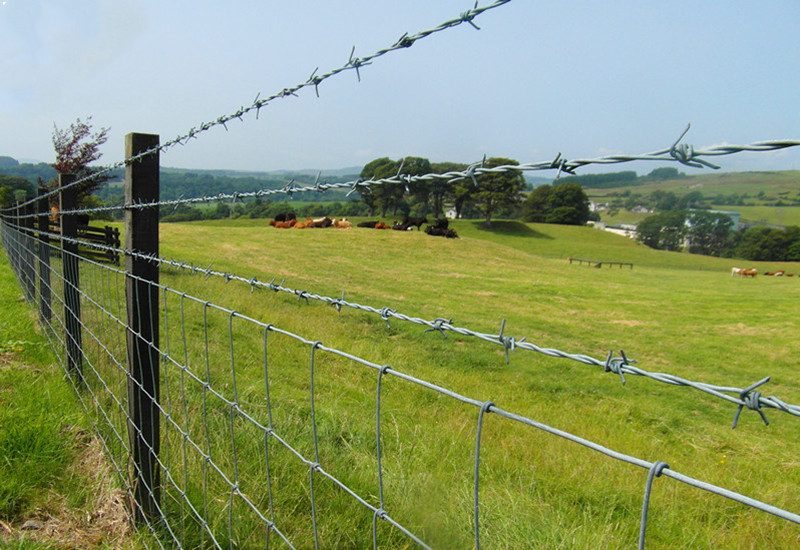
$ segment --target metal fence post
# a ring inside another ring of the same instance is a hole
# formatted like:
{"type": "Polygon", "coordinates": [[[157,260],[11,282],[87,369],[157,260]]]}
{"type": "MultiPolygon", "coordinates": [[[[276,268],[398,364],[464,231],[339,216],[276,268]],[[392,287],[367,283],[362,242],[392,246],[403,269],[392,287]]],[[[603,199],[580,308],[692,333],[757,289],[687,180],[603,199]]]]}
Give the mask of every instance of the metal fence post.
{"type": "Polygon", "coordinates": [[[36,293],[36,242],[34,234],[35,224],[35,207],[34,203],[28,203],[24,209],[24,213],[25,217],[22,221],[21,226],[25,228],[23,235],[24,249],[24,258],[22,268],[25,274],[24,278],[25,292],[27,300],[32,303],[35,301],[36,293]]]}
{"type": "MultiPolygon", "coordinates": [[[[125,264],[126,276],[128,378],[128,431],[133,463],[135,509],[132,514],[138,523],[158,516],[160,473],[157,462],[160,448],[159,385],[159,292],[156,285],[159,279],[158,264],[139,255],[158,256],[158,206],[143,208],[130,208],[125,211],[125,249],[138,255],[126,253],[125,264]]],[[[159,153],[155,152],[128,163],[125,172],[125,204],[137,204],[159,201],[159,153]]],[[[159,135],[130,133],[125,136],[125,157],[130,158],[157,147],[159,143],[159,135]]]]}
{"type": "Polygon", "coordinates": [[[77,179],[73,174],[60,174],[59,178],[60,226],[61,235],[62,261],[64,276],[64,305],[67,372],[71,375],[76,375],[82,380],[82,350],[80,297],[79,293],[80,283],[78,248],[76,241],[77,235],[77,218],[76,214],[62,213],[73,211],[77,208],[77,187],[69,185],[77,179]]]}
{"type": "Polygon", "coordinates": [[[37,204],[37,209],[39,210],[38,223],[38,239],[39,287],[40,303],[39,307],[40,311],[40,316],[43,326],[48,327],[52,317],[51,302],[50,259],[49,233],[50,229],[49,224],[49,202],[47,198],[42,196],[45,192],[45,188],[39,188],[39,198],[37,204]]]}

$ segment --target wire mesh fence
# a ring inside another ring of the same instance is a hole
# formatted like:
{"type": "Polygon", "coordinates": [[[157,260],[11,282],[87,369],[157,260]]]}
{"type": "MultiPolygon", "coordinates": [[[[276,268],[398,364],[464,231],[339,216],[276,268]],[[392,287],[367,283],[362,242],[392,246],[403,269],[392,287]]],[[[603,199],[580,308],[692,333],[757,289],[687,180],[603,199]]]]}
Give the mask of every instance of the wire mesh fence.
{"type": "MultiPolygon", "coordinates": [[[[151,390],[142,393],[156,407],[161,434],[145,451],[154,463],[152,485],[142,486],[140,461],[133,450],[142,431],[131,416],[132,383],[141,396],[144,385],[133,378],[128,346],[140,336],[128,321],[127,271],[66,251],[52,234],[46,244],[30,229],[7,217],[2,224],[3,244],[27,300],[38,307],[46,333],[104,443],[108,455],[131,499],[134,514],[160,547],[388,548],[505,547],[548,537],[534,530],[556,488],[539,478],[566,474],[530,448],[573,454],[575,444],[597,456],[588,460],[609,477],[614,498],[624,503],[631,538],[644,547],[651,499],[676,498],[676,486],[664,487],[658,476],[800,525],[797,513],[683,474],[662,462],[643,460],[505,409],[502,404],[473,398],[408,373],[402,365],[386,365],[322,343],[326,335],[300,334],[166,285],[140,280],[150,300],[158,302],[158,342],[145,343],[157,356],[161,368],[151,390]],[[76,265],[79,273],[78,338],[69,326],[70,265],[76,265]],[[535,470],[518,469],[526,458],[537,463],[535,470]],[[645,477],[630,479],[631,467],[646,471],[645,477]],[[52,296],[49,308],[42,308],[42,296],[52,296]],[[141,505],[142,492],[154,506],[141,505]],[[508,453],[521,455],[509,463],[508,453]],[[77,358],[69,357],[76,344],[77,358]]],[[[658,522],[673,523],[676,519],[657,514],[658,522]]]]}
{"type": "MultiPolygon", "coordinates": [[[[47,213],[32,208],[41,198],[2,212],[2,243],[26,299],[37,308],[43,329],[77,396],[91,418],[130,501],[132,518],[152,534],[152,546],[164,548],[420,548],[604,546],[608,533],[583,534],[591,515],[618,539],[644,547],[650,521],[669,533],[681,532],[680,502],[708,494],[718,511],[706,520],[725,532],[727,516],[780,532],[780,540],[800,542],[800,514],[781,506],[691,477],[663,462],[635,457],[510,410],[511,406],[469,396],[414,374],[413,364],[388,364],[325,342],[327,335],[288,329],[282,321],[237,311],[233,295],[261,288],[330,304],[413,323],[443,335],[449,332],[501,345],[506,355],[518,348],[603,367],[609,373],[648,376],[669,385],[688,385],[737,405],[762,413],[762,406],[800,416],[800,409],[774,397],[761,397],[756,384],[746,389],[700,383],[635,367],[625,356],[602,359],[545,348],[503,333],[491,334],[457,326],[449,319],[424,320],[387,307],[372,307],[314,293],[162,258],[152,251],[85,242],[62,227],[58,233],[32,225],[47,213]],[[167,267],[247,283],[222,304],[133,272],[129,263],[138,261],[156,268],[167,267]],[[79,255],[78,244],[126,257],[126,270],[79,255]],[[567,457],[584,453],[577,470],[567,457]],[[587,489],[582,481],[591,476],[603,478],[587,489]],[[663,511],[650,502],[678,502],[663,511]],[[773,516],[778,523],[769,523],[760,516],[773,516]]],[[[241,194],[206,196],[169,201],[128,199],[119,207],[61,208],[62,219],[114,209],[128,213],[167,206],[264,196],[268,194],[350,189],[385,184],[411,185],[418,179],[453,181],[499,171],[548,170],[571,173],[584,165],[656,160],[716,168],[701,157],[796,147],[800,142],[783,140],[701,150],[680,143],[683,135],[668,148],[650,153],[568,161],[559,154],[553,161],[489,168],[475,162],[466,171],[326,184],[241,194]]],[[[195,128],[170,141],[135,152],[107,170],[132,165],[255,111],[278,99],[287,97],[343,72],[360,69],[386,53],[408,47],[426,36],[467,22],[509,0],[499,0],[424,32],[403,36],[391,46],[359,59],[352,50],[346,64],[287,89],[195,128]]],[[[50,198],[82,183],[78,179],[49,194],[50,198]]]]}

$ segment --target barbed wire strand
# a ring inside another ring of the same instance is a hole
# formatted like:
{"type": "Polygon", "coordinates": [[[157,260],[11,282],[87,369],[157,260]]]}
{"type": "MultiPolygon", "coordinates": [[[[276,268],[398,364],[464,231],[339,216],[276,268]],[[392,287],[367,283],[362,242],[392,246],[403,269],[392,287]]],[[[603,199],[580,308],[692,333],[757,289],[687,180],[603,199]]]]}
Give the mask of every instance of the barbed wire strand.
{"type": "MultiPolygon", "coordinates": [[[[151,208],[156,206],[177,208],[178,206],[213,202],[234,201],[255,198],[311,192],[322,193],[331,190],[348,190],[347,197],[361,188],[367,188],[376,185],[401,184],[407,187],[414,183],[436,181],[450,183],[466,179],[473,179],[486,174],[504,174],[531,171],[557,170],[557,178],[563,172],[574,174],[576,169],[591,165],[605,165],[641,161],[677,162],[691,167],[719,169],[719,167],[700,157],[728,155],[744,152],[765,152],[800,146],[800,140],[780,140],[762,141],[744,145],[725,145],[696,150],[692,145],[679,143],[689,129],[688,124],[686,129],[671,147],[648,153],[636,155],[612,155],[589,159],[566,160],[559,152],[554,161],[542,161],[516,165],[504,165],[488,168],[482,162],[474,163],[464,170],[420,175],[407,175],[399,173],[390,177],[374,179],[361,179],[335,183],[319,183],[320,174],[313,185],[297,185],[293,179],[282,188],[230,193],[220,193],[189,198],[182,197],[154,202],[136,202],[114,205],[90,207],[65,210],[60,214],[92,214],[126,210],[151,208]]],[[[22,214],[21,218],[34,217],[42,214],[22,214]]]]}
{"type": "MultiPolygon", "coordinates": [[[[379,315],[389,327],[391,318],[427,327],[424,332],[438,332],[446,338],[449,331],[463,336],[475,338],[504,347],[506,362],[510,362],[510,353],[519,349],[535,352],[551,357],[573,360],[588,365],[602,367],[604,371],[618,375],[622,384],[626,383],[625,375],[632,375],[671,385],[691,388],[727,401],[737,406],[732,425],[733,430],[737,427],[741,413],[745,407],[758,413],[765,425],[769,424],[763,408],[778,410],[800,418],[800,405],[790,404],[775,396],[764,396],[756,389],[772,379],[768,376],[746,388],[723,386],[694,381],[668,373],[650,372],[636,366],[637,360],[628,358],[624,350],[620,350],[620,355],[615,357],[613,351],[609,351],[605,360],[595,358],[589,355],[571,353],[548,347],[542,347],[528,341],[526,337],[519,338],[505,335],[506,319],[501,320],[499,333],[495,334],[477,331],[454,325],[452,319],[440,318],[429,320],[407,315],[389,307],[378,308],[344,300],[344,292],[340,299],[286,287],[281,283],[259,281],[256,277],[245,278],[231,273],[213,270],[210,265],[205,268],[177,260],[142,254],[126,249],[119,249],[105,245],[64,237],[54,233],[45,233],[52,238],[145,260],[154,264],[202,274],[207,278],[212,276],[222,278],[226,282],[235,281],[249,285],[252,292],[258,289],[291,294],[308,303],[313,300],[332,305],[339,311],[344,307],[379,315]]],[[[33,230],[17,225],[16,229],[25,233],[33,230]]]]}
{"type": "MultiPolygon", "coordinates": [[[[274,101],[290,97],[297,97],[297,91],[314,86],[315,92],[319,96],[319,85],[324,81],[346,71],[354,70],[360,82],[360,69],[371,64],[378,58],[396,50],[407,49],[418,41],[434,34],[466,23],[477,29],[474,19],[485,12],[501,6],[512,0],[497,0],[485,6],[479,7],[476,0],[474,6],[456,18],[446,21],[431,29],[420,31],[411,35],[405,33],[393,44],[363,57],[356,57],[354,45],[346,63],[323,74],[317,74],[318,66],[311,74],[307,80],[263,98],[259,92],[251,105],[241,107],[234,112],[220,116],[214,120],[201,123],[182,134],[162,144],[95,171],[90,175],[79,179],[60,189],[76,186],[116,170],[150,155],[163,152],[177,145],[184,145],[210,129],[221,126],[228,130],[227,123],[237,120],[243,121],[244,115],[255,112],[257,119],[261,109],[274,101]]],[[[21,204],[24,206],[41,198],[51,197],[60,190],[56,189],[21,204]]]]}

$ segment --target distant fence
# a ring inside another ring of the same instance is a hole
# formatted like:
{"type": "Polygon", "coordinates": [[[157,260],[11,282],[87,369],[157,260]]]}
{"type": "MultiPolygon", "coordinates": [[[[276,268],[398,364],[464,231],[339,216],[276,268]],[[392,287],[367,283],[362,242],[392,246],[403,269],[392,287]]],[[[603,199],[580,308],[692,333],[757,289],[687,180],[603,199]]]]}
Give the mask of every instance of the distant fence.
{"type": "Polygon", "coordinates": [[[584,259],[578,258],[573,258],[571,257],[567,259],[571,265],[574,262],[576,262],[580,265],[586,264],[592,267],[601,268],[604,264],[610,267],[617,266],[621,268],[624,266],[633,269],[633,263],[612,261],[601,261],[584,259]]]}

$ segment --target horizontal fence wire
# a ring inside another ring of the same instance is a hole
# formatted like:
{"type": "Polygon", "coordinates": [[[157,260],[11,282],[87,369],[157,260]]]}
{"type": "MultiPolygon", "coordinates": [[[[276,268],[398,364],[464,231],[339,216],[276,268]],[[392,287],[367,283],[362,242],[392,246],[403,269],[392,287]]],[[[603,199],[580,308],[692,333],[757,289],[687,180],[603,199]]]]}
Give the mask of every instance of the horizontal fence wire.
{"type": "MultiPolygon", "coordinates": [[[[430,532],[410,523],[393,484],[386,486],[386,458],[398,450],[384,448],[391,438],[380,420],[386,420],[387,379],[394,379],[425,403],[427,393],[475,411],[471,476],[466,476],[473,495],[472,510],[461,519],[470,525],[476,549],[486,535],[481,528],[486,506],[480,486],[489,476],[480,459],[489,444],[480,437],[487,417],[491,416],[552,435],[648,473],[641,515],[640,548],[644,547],[648,508],[655,477],[664,477],[800,525],[798,514],[681,473],[660,461],[651,462],[613,449],[503,408],[501,403],[473,398],[407,373],[395,366],[378,363],[169,287],[145,281],[151,294],[161,296],[162,344],[152,346],[162,360],[161,397],[157,405],[164,429],[158,465],[162,473],[159,490],[162,496],[156,517],[145,518],[158,546],[198,547],[264,546],[277,539],[288,548],[315,547],[334,536],[328,519],[333,510],[345,505],[363,532],[354,536],[361,547],[399,544],[430,548],[430,532]],[[331,371],[347,372],[360,384],[373,384],[375,400],[352,404],[346,415],[361,413],[362,422],[371,424],[375,442],[352,449],[358,460],[336,460],[342,450],[331,444],[331,426],[340,420],[331,399],[339,393],[331,371]],[[286,493],[302,479],[300,492],[306,496],[299,509],[294,493],[286,493]]],[[[128,483],[128,430],[131,424],[125,406],[131,377],[126,366],[125,338],[134,330],[125,322],[123,281],[133,275],[89,259],[75,257],[80,266],[82,356],[80,371],[65,370],[87,412],[91,415],[122,483],[128,483]]],[[[36,238],[3,221],[1,241],[27,300],[35,304],[42,268],[36,238]]],[[[44,326],[62,363],[66,365],[63,335],[67,324],[59,312],[67,304],[60,299],[68,282],[62,271],[69,253],[48,244],[50,288],[54,300],[52,320],[44,326]]],[[[125,484],[130,495],[135,489],[125,484]]]]}
{"type": "MultiPolygon", "coordinates": [[[[234,281],[248,285],[252,291],[257,289],[290,294],[307,303],[313,300],[334,306],[339,312],[344,307],[380,316],[389,328],[392,319],[427,327],[424,332],[438,332],[446,338],[449,331],[461,336],[472,337],[504,348],[506,363],[510,362],[510,353],[519,350],[531,351],[550,357],[572,360],[587,365],[601,367],[606,372],[618,375],[622,384],[626,384],[626,375],[640,376],[650,380],[670,385],[694,389],[721,399],[737,406],[732,423],[735,430],[744,407],[757,413],[766,426],[770,423],[763,409],[774,409],[800,418],[800,405],[790,404],[774,395],[766,396],[758,390],[772,378],[767,376],[745,388],[694,381],[669,373],[651,372],[637,366],[638,360],[632,359],[622,349],[616,357],[613,351],[609,351],[605,359],[596,358],[586,354],[572,353],[549,347],[540,346],[523,337],[519,338],[505,334],[506,321],[502,319],[498,333],[487,333],[455,325],[452,319],[441,317],[431,320],[409,315],[389,307],[375,307],[345,300],[343,292],[341,297],[336,298],[286,286],[282,283],[260,281],[255,277],[244,277],[232,273],[213,270],[210,265],[205,267],[171,258],[140,254],[134,251],[61,236],[56,233],[43,233],[50,237],[92,248],[105,252],[143,259],[154,264],[202,275],[206,278],[213,277],[221,278],[226,282],[234,281]]],[[[32,230],[17,226],[20,231],[28,232],[32,230]]]]}
{"type": "MultiPolygon", "coordinates": [[[[555,170],[558,178],[563,171],[574,175],[576,169],[591,165],[605,165],[641,161],[676,162],[697,168],[708,167],[716,169],[721,168],[701,158],[707,156],[729,155],[745,152],[765,152],[800,146],[800,140],[776,140],[756,142],[746,145],[725,145],[696,150],[692,145],[679,143],[689,129],[688,125],[686,129],[672,146],[653,152],[635,155],[612,155],[589,159],[566,160],[559,153],[555,160],[491,167],[485,167],[483,161],[471,164],[465,170],[419,175],[402,174],[402,164],[396,176],[382,178],[358,179],[345,182],[331,183],[320,182],[320,173],[313,185],[297,185],[293,179],[280,189],[262,189],[231,193],[221,193],[188,198],[179,198],[154,202],[128,202],[118,205],[96,206],[64,210],[61,214],[93,214],[150,208],[155,206],[176,208],[183,205],[228,201],[234,202],[242,200],[280,195],[292,195],[296,193],[323,193],[330,190],[348,190],[347,196],[361,189],[390,184],[403,185],[408,193],[412,185],[419,182],[450,183],[470,178],[477,185],[476,177],[489,174],[503,174],[533,171],[555,170]]],[[[36,214],[21,214],[20,218],[32,217],[36,214]]]]}
{"type": "MultiPolygon", "coordinates": [[[[467,23],[477,30],[474,19],[485,12],[501,6],[512,0],[497,0],[485,6],[478,6],[478,0],[476,0],[473,8],[465,11],[458,17],[444,22],[435,27],[412,34],[405,33],[394,43],[363,57],[356,57],[354,45],[346,63],[339,67],[318,75],[319,68],[315,68],[307,80],[293,86],[284,88],[268,97],[262,98],[259,92],[251,105],[241,107],[233,113],[222,115],[211,121],[207,121],[164,143],[118,162],[96,170],[89,176],[80,178],[69,184],[69,187],[77,186],[100,176],[105,175],[145,157],[166,151],[177,145],[184,145],[210,129],[221,126],[228,130],[227,124],[235,120],[243,121],[244,116],[255,111],[257,119],[262,108],[277,100],[289,97],[297,97],[297,92],[312,86],[319,97],[319,85],[326,80],[347,71],[355,71],[360,82],[360,69],[371,64],[377,59],[391,52],[406,49],[412,46],[418,41],[432,35],[467,23]]],[[[48,198],[58,193],[58,189],[54,189],[40,196],[48,198]]],[[[23,206],[33,203],[36,199],[32,199],[21,204],[23,206]]],[[[0,210],[1,213],[10,209],[0,210]]]]}

